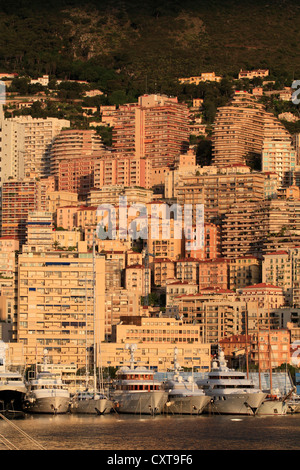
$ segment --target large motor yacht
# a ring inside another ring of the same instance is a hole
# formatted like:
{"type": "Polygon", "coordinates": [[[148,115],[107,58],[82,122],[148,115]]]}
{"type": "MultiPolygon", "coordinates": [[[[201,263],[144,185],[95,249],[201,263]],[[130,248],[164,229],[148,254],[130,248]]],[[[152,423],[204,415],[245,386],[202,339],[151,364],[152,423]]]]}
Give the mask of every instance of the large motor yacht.
{"type": "Polygon", "coordinates": [[[211,399],[202,389],[199,389],[191,374],[186,380],[180,374],[180,366],[177,360],[178,349],[174,348],[174,373],[172,378],[165,381],[163,385],[168,392],[168,400],[165,406],[166,412],[173,414],[201,414],[208,404],[211,399]]]}
{"type": "Polygon", "coordinates": [[[28,389],[24,403],[24,410],[31,413],[58,414],[64,414],[69,410],[70,402],[70,393],[60,378],[53,374],[47,369],[46,353],[45,351],[43,367],[41,372],[37,374],[36,378],[29,379],[28,384],[28,389]]]}
{"type": "Polygon", "coordinates": [[[221,414],[255,415],[267,395],[254,385],[254,383],[248,379],[245,373],[228,368],[223,351],[219,349],[218,360],[213,362],[211,371],[206,379],[197,380],[197,384],[207,395],[211,397],[211,403],[209,407],[209,412],[221,414]]]}
{"type": "Polygon", "coordinates": [[[114,402],[114,407],[116,411],[120,413],[143,414],[147,414],[154,415],[162,413],[165,404],[168,398],[168,392],[162,388],[162,383],[154,379],[154,372],[144,367],[135,367],[134,362],[134,352],[137,345],[131,345],[126,348],[131,351],[130,367],[123,367],[118,370],[116,379],[113,384],[113,389],[111,393],[111,397],[114,402]]]}
{"type": "Polygon", "coordinates": [[[15,417],[22,416],[23,412],[23,400],[25,396],[26,392],[26,386],[24,378],[22,374],[16,371],[11,371],[6,368],[6,353],[7,345],[2,341],[0,341],[0,413],[8,416],[15,417]]]}

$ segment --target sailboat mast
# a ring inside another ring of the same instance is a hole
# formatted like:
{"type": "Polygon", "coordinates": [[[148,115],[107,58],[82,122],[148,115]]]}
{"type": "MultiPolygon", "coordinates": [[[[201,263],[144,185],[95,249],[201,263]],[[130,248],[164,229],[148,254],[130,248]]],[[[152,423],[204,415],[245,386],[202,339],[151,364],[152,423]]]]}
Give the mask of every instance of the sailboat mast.
{"type": "Polygon", "coordinates": [[[96,295],[95,268],[95,234],[94,232],[93,239],[93,330],[94,338],[93,336],[94,341],[93,348],[93,363],[94,383],[94,393],[96,393],[96,387],[97,389],[96,382],[96,340],[95,336],[96,332],[95,333],[96,323],[95,318],[96,308],[96,304],[95,300],[96,295]]]}
{"type": "Polygon", "coordinates": [[[86,351],[85,358],[85,365],[86,383],[86,388],[88,388],[88,350],[87,346],[88,344],[87,333],[88,329],[87,312],[87,274],[86,272],[85,283],[85,319],[86,323],[85,336],[86,344],[85,353],[86,351]]]}
{"type": "Polygon", "coordinates": [[[246,340],[245,343],[246,364],[247,375],[247,379],[249,379],[249,369],[248,352],[248,311],[246,307],[245,325],[246,340]]]}
{"type": "Polygon", "coordinates": [[[259,322],[258,305],[258,301],[257,303],[257,338],[258,356],[258,366],[259,384],[259,389],[261,389],[261,373],[260,356],[260,351],[259,334],[259,322]]]}
{"type": "Polygon", "coordinates": [[[269,297],[268,300],[268,343],[269,361],[269,365],[270,383],[270,393],[272,393],[272,366],[271,349],[271,340],[270,336],[271,336],[270,320],[269,301],[269,297]]]}

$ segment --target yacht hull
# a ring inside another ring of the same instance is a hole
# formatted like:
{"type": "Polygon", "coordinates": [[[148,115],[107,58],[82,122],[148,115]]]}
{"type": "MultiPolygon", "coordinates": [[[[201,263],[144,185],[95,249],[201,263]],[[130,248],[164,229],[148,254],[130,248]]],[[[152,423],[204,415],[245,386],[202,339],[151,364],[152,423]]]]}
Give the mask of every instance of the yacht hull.
{"type": "Polygon", "coordinates": [[[263,402],[257,412],[257,415],[286,415],[286,414],[288,410],[288,406],[286,402],[280,400],[272,399],[267,400],[263,401],[263,402]]]}
{"type": "Polygon", "coordinates": [[[96,414],[101,415],[110,413],[114,405],[112,401],[108,399],[104,398],[96,399],[90,398],[92,399],[88,399],[78,400],[72,403],[71,409],[71,413],[78,414],[96,414]]]}
{"type": "Polygon", "coordinates": [[[208,411],[212,413],[221,414],[244,415],[255,415],[260,407],[266,395],[266,394],[258,392],[254,394],[241,393],[243,394],[231,394],[216,396],[211,396],[211,402],[208,407],[208,411]]]}
{"type": "Polygon", "coordinates": [[[119,393],[114,394],[113,397],[115,404],[114,408],[118,413],[139,414],[145,414],[154,415],[161,414],[168,399],[168,393],[164,391],[156,390],[155,391],[135,392],[128,392],[124,391],[119,394],[119,393]]]}
{"type": "Polygon", "coordinates": [[[25,406],[25,410],[30,413],[49,414],[63,414],[67,413],[69,409],[70,401],[68,397],[52,396],[47,397],[42,397],[36,398],[31,401],[27,401],[25,406]]]}
{"type": "Polygon", "coordinates": [[[23,412],[23,402],[25,395],[25,389],[12,389],[6,388],[1,390],[0,391],[0,413],[6,415],[12,416],[17,415],[23,412]]]}
{"type": "Polygon", "coordinates": [[[202,414],[204,410],[210,402],[211,398],[207,396],[169,396],[168,402],[165,405],[165,412],[172,414],[188,414],[197,415],[202,414]]]}

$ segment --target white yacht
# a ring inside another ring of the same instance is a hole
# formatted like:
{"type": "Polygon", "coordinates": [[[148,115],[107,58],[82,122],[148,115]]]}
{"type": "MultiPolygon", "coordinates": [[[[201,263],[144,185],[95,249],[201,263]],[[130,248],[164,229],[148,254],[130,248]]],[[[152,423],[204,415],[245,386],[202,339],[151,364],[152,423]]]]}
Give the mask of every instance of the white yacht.
{"type": "Polygon", "coordinates": [[[279,390],[273,390],[268,393],[262,403],[257,412],[257,415],[286,415],[290,409],[288,405],[288,399],[280,394],[279,390]]]}
{"type": "Polygon", "coordinates": [[[281,399],[276,396],[270,395],[268,395],[259,408],[257,412],[257,415],[286,415],[288,411],[288,407],[287,402],[281,399]]]}
{"type": "Polygon", "coordinates": [[[166,413],[177,414],[201,414],[211,400],[211,398],[201,389],[199,389],[192,375],[185,379],[179,374],[180,367],[177,361],[177,355],[178,351],[176,347],[174,350],[174,373],[172,378],[164,382],[163,385],[164,389],[168,391],[168,400],[165,406],[166,413]]]}
{"type": "Polygon", "coordinates": [[[21,416],[23,413],[23,400],[25,396],[26,392],[26,386],[24,378],[21,373],[8,370],[6,367],[6,355],[5,350],[7,349],[7,345],[2,341],[0,341],[0,413],[6,415],[14,417],[21,416]]]}
{"type": "Polygon", "coordinates": [[[130,367],[122,367],[117,372],[117,377],[113,384],[114,388],[111,393],[111,397],[114,402],[114,409],[119,413],[142,414],[149,414],[154,415],[162,413],[168,398],[168,392],[162,388],[162,382],[154,380],[154,372],[144,367],[134,367],[134,351],[137,345],[131,345],[126,348],[130,350],[131,354],[130,367]]]}
{"type": "Polygon", "coordinates": [[[27,388],[27,392],[24,403],[24,410],[30,413],[59,414],[67,413],[70,405],[70,393],[60,378],[53,374],[47,369],[46,355],[45,353],[43,368],[41,372],[37,374],[36,378],[29,379],[27,388]]]}
{"type": "Polygon", "coordinates": [[[99,414],[97,415],[107,414],[111,412],[114,406],[113,401],[108,398],[106,394],[88,389],[87,390],[78,392],[73,396],[71,401],[70,408],[71,413],[78,414],[99,414]]]}
{"type": "Polygon", "coordinates": [[[255,415],[261,405],[267,394],[256,388],[253,382],[247,378],[245,373],[233,370],[227,367],[227,362],[224,356],[224,352],[220,350],[218,360],[219,364],[214,360],[211,371],[206,379],[197,380],[197,384],[211,399],[211,403],[208,410],[213,413],[224,414],[232,414],[255,415]]]}

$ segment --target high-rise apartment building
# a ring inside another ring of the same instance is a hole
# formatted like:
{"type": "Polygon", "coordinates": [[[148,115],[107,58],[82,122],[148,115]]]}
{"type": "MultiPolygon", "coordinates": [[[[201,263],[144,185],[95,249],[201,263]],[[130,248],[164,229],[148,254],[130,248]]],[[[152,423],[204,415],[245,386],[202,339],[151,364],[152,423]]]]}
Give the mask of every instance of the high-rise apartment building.
{"type": "Polygon", "coordinates": [[[105,257],[97,254],[94,260],[92,255],[82,244],[77,252],[54,252],[24,253],[19,256],[18,277],[18,320],[15,326],[17,334],[17,341],[23,344],[23,351],[26,364],[34,364],[42,360],[44,348],[48,350],[49,362],[56,364],[76,364],[77,368],[85,367],[86,359],[86,347],[90,348],[95,342],[98,346],[104,337],[105,271],[105,257]]]}
{"type": "Polygon", "coordinates": [[[283,187],[289,185],[293,182],[293,173],[297,164],[297,157],[292,137],[279,120],[271,113],[267,112],[264,106],[251,94],[244,92],[236,92],[230,103],[226,106],[219,108],[215,118],[212,142],[213,165],[221,167],[228,165],[236,165],[246,164],[265,172],[277,173],[279,181],[279,186],[283,187]]]}
{"type": "Polygon", "coordinates": [[[17,315],[17,295],[15,286],[17,275],[17,258],[16,254],[19,250],[19,241],[10,237],[1,237],[0,240],[0,320],[10,325],[10,341],[12,338],[11,327],[14,321],[16,321],[17,315]]]}
{"type": "Polygon", "coordinates": [[[36,172],[41,176],[50,176],[50,151],[54,139],[60,132],[64,128],[70,127],[70,123],[68,120],[53,118],[33,118],[30,116],[21,116],[5,119],[1,105],[0,106],[0,153],[1,161],[0,174],[1,182],[5,182],[11,177],[18,178],[22,178],[32,172],[36,172]]]}
{"type": "Polygon", "coordinates": [[[112,331],[112,327],[120,323],[121,316],[127,316],[127,317],[139,315],[140,313],[140,296],[138,292],[125,289],[121,287],[108,290],[105,295],[105,332],[106,338],[110,338],[112,331]]]}
{"type": "MultiPolygon", "coordinates": [[[[247,166],[237,166],[224,168],[210,167],[205,167],[192,176],[183,176],[177,183],[176,193],[177,199],[183,208],[185,204],[191,204],[193,208],[193,214],[196,215],[196,208],[197,204],[204,204],[204,213],[206,222],[219,222],[221,216],[225,214],[235,203],[249,201],[257,202],[262,201],[265,197],[265,180],[267,176],[263,173],[259,172],[251,172],[247,166]]],[[[277,186],[275,180],[274,185],[274,193],[276,193],[277,186]]]]}
{"type": "Polygon", "coordinates": [[[286,305],[300,307],[300,251],[299,247],[296,247],[285,250],[281,250],[264,254],[262,262],[262,282],[272,284],[282,288],[285,298],[286,305]]]}
{"type": "Polygon", "coordinates": [[[104,156],[95,162],[94,171],[94,188],[101,188],[110,185],[122,185],[128,187],[138,186],[146,188],[152,187],[152,168],[150,159],[123,157],[115,153],[111,153],[104,156]]]}
{"type": "Polygon", "coordinates": [[[89,192],[94,186],[94,167],[96,160],[103,156],[104,152],[104,147],[100,136],[93,130],[63,130],[56,138],[51,149],[51,172],[55,179],[55,189],[59,191],[65,191],[77,193],[80,198],[86,197],[89,192]]]}
{"type": "Polygon", "coordinates": [[[197,283],[200,289],[208,288],[213,286],[222,289],[227,289],[228,281],[228,263],[226,259],[222,258],[204,260],[189,258],[179,259],[176,263],[176,279],[185,282],[193,282],[197,283]]]}
{"type": "Polygon", "coordinates": [[[234,164],[244,164],[254,159],[260,159],[263,140],[263,135],[264,117],[265,113],[263,105],[257,102],[253,95],[243,92],[237,92],[228,106],[219,107],[215,117],[212,140],[213,158],[213,164],[221,167],[234,164]]]}
{"type": "Polygon", "coordinates": [[[270,113],[265,113],[264,126],[264,136],[262,152],[262,172],[273,172],[277,174],[279,178],[279,182],[280,186],[290,186],[293,182],[293,174],[296,169],[297,161],[297,157],[296,150],[293,144],[292,136],[275,116],[270,113]]]}
{"type": "Polygon", "coordinates": [[[37,178],[25,178],[20,180],[14,179],[9,180],[2,185],[2,213],[1,230],[2,236],[9,236],[18,239],[21,246],[26,240],[27,220],[29,212],[38,211],[44,211],[46,208],[46,187],[42,180],[38,180],[37,178]]]}
{"type": "Polygon", "coordinates": [[[265,253],[295,246],[300,244],[300,238],[299,234],[300,226],[300,201],[294,200],[275,199],[257,202],[253,201],[237,203],[230,207],[225,215],[222,225],[222,255],[228,258],[233,258],[241,256],[250,255],[261,257],[265,253]]]}
{"type": "Polygon", "coordinates": [[[154,257],[161,258],[167,258],[174,261],[182,256],[184,252],[184,239],[178,237],[182,232],[183,228],[181,228],[181,232],[177,228],[177,222],[173,219],[169,219],[167,230],[163,219],[159,218],[156,226],[155,219],[152,216],[151,221],[149,216],[148,225],[148,233],[147,244],[149,251],[154,257]]]}
{"type": "Polygon", "coordinates": [[[173,302],[175,306],[178,306],[179,314],[186,321],[190,323],[197,323],[200,327],[200,335],[203,342],[217,345],[220,339],[228,336],[245,333],[244,325],[247,308],[246,302],[236,300],[233,292],[220,289],[214,293],[206,291],[201,291],[197,294],[181,295],[174,297],[173,302]]]}
{"type": "MultiPolygon", "coordinates": [[[[221,253],[221,247],[220,226],[210,223],[204,223],[204,232],[203,247],[194,246],[195,235],[189,239],[188,234],[189,230],[186,231],[185,238],[185,256],[188,257],[195,258],[203,260],[208,259],[214,259],[219,257],[221,253]]],[[[191,232],[196,233],[196,227],[192,227],[191,232]]]]}
{"type": "Polygon", "coordinates": [[[27,219],[27,230],[26,243],[23,247],[23,252],[42,252],[46,251],[51,250],[52,246],[52,236],[53,224],[52,215],[50,212],[42,211],[36,211],[32,212],[29,212],[27,219]]]}
{"type": "Polygon", "coordinates": [[[113,146],[116,150],[117,154],[123,157],[127,156],[134,159],[139,158],[143,158],[150,159],[153,168],[170,167],[174,165],[175,159],[179,154],[188,149],[189,134],[189,130],[188,126],[189,122],[187,106],[178,102],[178,99],[160,95],[144,95],[139,97],[138,103],[128,104],[120,106],[115,117],[115,124],[113,130],[113,146]]]}

